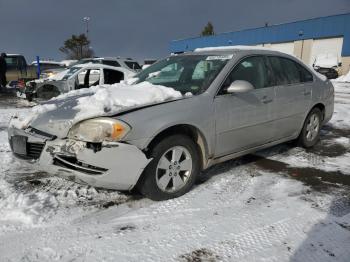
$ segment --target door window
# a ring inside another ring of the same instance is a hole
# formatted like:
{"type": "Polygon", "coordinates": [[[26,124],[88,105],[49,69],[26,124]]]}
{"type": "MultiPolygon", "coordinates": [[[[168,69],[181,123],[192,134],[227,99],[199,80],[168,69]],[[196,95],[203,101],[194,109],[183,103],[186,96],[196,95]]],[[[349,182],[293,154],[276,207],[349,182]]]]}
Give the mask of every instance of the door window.
{"type": "Polygon", "coordinates": [[[243,80],[248,82],[253,85],[255,89],[259,89],[271,86],[271,80],[269,76],[267,66],[266,68],[264,57],[260,56],[255,56],[253,57],[249,57],[245,59],[235,66],[233,70],[230,74],[226,80],[221,93],[225,93],[225,91],[230,85],[232,83],[237,80],[243,80]]]}
{"type": "Polygon", "coordinates": [[[281,57],[268,57],[269,61],[273,71],[275,81],[275,85],[280,86],[278,85],[296,84],[300,83],[313,81],[313,76],[308,70],[298,63],[290,59],[281,57]]]}
{"type": "Polygon", "coordinates": [[[304,82],[312,82],[313,80],[313,75],[305,68],[303,66],[299,64],[296,65],[298,66],[301,76],[301,81],[304,82]]]}
{"type": "Polygon", "coordinates": [[[100,70],[98,69],[88,69],[83,71],[78,74],[78,88],[87,88],[93,86],[98,85],[100,81],[100,70]]]}
{"type": "Polygon", "coordinates": [[[103,69],[104,75],[104,83],[107,84],[113,84],[118,83],[122,80],[124,80],[124,74],[122,72],[115,70],[107,69],[103,69]]]}
{"type": "Polygon", "coordinates": [[[283,68],[282,60],[278,57],[268,57],[268,59],[272,68],[275,81],[274,85],[278,85],[277,86],[281,85],[285,85],[289,83],[288,79],[283,68]]]}
{"type": "Polygon", "coordinates": [[[301,82],[300,72],[296,63],[293,61],[289,59],[283,58],[279,58],[281,61],[282,67],[284,71],[288,81],[288,84],[296,84],[301,82]]]}

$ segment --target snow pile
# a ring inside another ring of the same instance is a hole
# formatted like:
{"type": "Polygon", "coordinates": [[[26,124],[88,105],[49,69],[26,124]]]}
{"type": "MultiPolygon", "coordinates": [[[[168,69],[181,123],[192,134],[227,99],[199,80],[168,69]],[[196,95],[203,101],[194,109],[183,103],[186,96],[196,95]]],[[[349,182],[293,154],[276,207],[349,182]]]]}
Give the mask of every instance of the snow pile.
{"type": "Polygon", "coordinates": [[[54,196],[43,192],[28,195],[21,193],[15,193],[11,186],[1,178],[0,183],[0,199],[3,199],[0,203],[0,221],[14,221],[28,225],[33,225],[44,222],[45,218],[43,215],[48,216],[48,214],[56,208],[58,204],[54,196]]]}
{"type": "Polygon", "coordinates": [[[133,85],[116,84],[107,86],[100,86],[104,88],[95,88],[95,92],[94,95],[82,97],[78,99],[78,105],[73,109],[79,110],[74,120],[79,121],[85,119],[103,115],[107,113],[117,112],[124,108],[127,108],[161,102],[172,99],[177,99],[182,97],[182,93],[171,88],[152,84],[147,82],[144,82],[139,84],[133,85]]]}
{"type": "Polygon", "coordinates": [[[31,112],[18,113],[16,114],[11,118],[9,126],[14,127],[19,129],[23,129],[27,128],[30,123],[40,115],[50,111],[54,110],[58,107],[54,104],[45,104],[43,105],[38,105],[34,107],[29,111],[31,112]]]}
{"type": "Polygon", "coordinates": [[[350,71],[345,75],[341,76],[338,78],[333,81],[340,82],[350,82],[350,71]]]}

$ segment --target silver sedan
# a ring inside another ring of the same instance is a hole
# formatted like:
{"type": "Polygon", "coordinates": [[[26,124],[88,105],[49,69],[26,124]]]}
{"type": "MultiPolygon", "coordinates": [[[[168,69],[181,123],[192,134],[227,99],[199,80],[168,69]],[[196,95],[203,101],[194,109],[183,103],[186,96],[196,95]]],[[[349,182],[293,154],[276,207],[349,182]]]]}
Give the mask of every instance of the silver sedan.
{"type": "Polygon", "coordinates": [[[104,112],[96,117],[76,120],[77,97],[57,102],[54,110],[43,113],[23,127],[13,125],[9,130],[9,138],[12,150],[17,157],[37,160],[38,168],[83,183],[87,183],[94,186],[120,190],[130,190],[136,186],[145,196],[155,200],[162,200],[181,196],[190,190],[201,171],[215,164],[287,141],[296,140],[301,146],[310,147],[317,143],[321,126],[332,118],[334,103],[334,89],[331,83],[296,58],[279,52],[238,47],[230,49],[204,49],[189,53],[169,57],[154,64],[137,75],[136,86],[145,83],[171,88],[182,93],[181,97],[104,112]]]}

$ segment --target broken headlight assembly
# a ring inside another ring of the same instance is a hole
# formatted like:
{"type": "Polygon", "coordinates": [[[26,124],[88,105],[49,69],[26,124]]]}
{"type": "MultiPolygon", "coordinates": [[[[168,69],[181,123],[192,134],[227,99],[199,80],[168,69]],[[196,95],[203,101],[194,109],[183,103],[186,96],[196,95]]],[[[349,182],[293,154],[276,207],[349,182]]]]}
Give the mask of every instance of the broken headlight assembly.
{"type": "Polygon", "coordinates": [[[119,141],[125,137],[131,129],[129,125],[122,121],[111,118],[107,118],[101,117],[102,118],[97,118],[83,121],[73,126],[69,132],[68,138],[82,141],[95,143],[99,143],[104,141],[115,142],[119,141]]]}

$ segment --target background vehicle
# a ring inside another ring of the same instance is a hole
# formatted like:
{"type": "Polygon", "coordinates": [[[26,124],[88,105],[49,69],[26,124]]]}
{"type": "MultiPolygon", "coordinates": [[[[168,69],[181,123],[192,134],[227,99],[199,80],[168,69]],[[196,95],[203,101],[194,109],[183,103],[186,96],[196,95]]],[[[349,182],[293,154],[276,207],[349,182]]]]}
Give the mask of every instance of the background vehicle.
{"type": "Polygon", "coordinates": [[[146,69],[147,68],[153,64],[158,60],[154,59],[145,59],[144,61],[144,65],[142,66],[142,70],[146,69]]]}
{"type": "Polygon", "coordinates": [[[342,64],[337,56],[333,54],[322,54],[318,56],[317,56],[314,62],[313,66],[316,71],[324,75],[329,79],[336,79],[341,73],[341,68],[342,64]]]}
{"type": "Polygon", "coordinates": [[[53,76],[61,72],[67,68],[70,68],[76,65],[92,63],[93,64],[101,64],[110,66],[115,67],[120,67],[135,72],[135,73],[140,71],[141,70],[141,66],[139,65],[137,61],[133,60],[130,58],[125,59],[117,57],[118,58],[111,57],[108,57],[104,58],[88,58],[82,59],[78,61],[73,62],[64,68],[58,68],[46,70],[44,70],[41,74],[40,78],[45,78],[53,76]]]}
{"type": "MultiPolygon", "coordinates": [[[[60,62],[53,61],[49,61],[41,60],[39,62],[40,67],[40,71],[43,71],[48,69],[65,68],[65,65],[60,62]]],[[[36,67],[38,66],[37,63],[37,61],[34,61],[30,64],[36,67]]]]}
{"type": "Polygon", "coordinates": [[[128,79],[135,74],[130,70],[118,67],[119,68],[105,65],[88,63],[89,64],[82,64],[76,65],[60,73],[62,77],[56,77],[29,82],[26,87],[25,92],[26,98],[30,101],[34,99],[45,100],[73,90],[84,88],[88,88],[95,85],[108,84],[113,84],[118,83],[122,80],[128,79]]]}
{"type": "Polygon", "coordinates": [[[294,57],[280,52],[238,47],[224,50],[216,49],[206,49],[171,57],[158,62],[136,75],[138,82],[133,86],[123,87],[123,100],[119,97],[121,89],[105,88],[101,99],[101,93],[91,94],[82,94],[81,98],[53,101],[49,104],[55,109],[43,113],[30,123],[29,127],[9,128],[9,136],[13,151],[23,157],[31,157],[32,152],[44,170],[65,175],[78,181],[83,181],[94,186],[122,190],[129,190],[136,186],[146,196],[155,200],[162,200],[181,196],[191,189],[200,171],[218,163],[291,140],[297,140],[303,147],[311,147],[318,142],[321,125],[331,119],[334,107],[334,89],[331,82],[325,79],[294,57]],[[26,152],[27,143],[36,143],[34,151],[26,152]],[[46,135],[38,138],[37,133],[46,135]]]}
{"type": "Polygon", "coordinates": [[[16,86],[18,81],[18,80],[22,80],[26,81],[34,79],[38,78],[37,77],[37,69],[35,66],[27,64],[26,60],[23,55],[15,54],[7,54],[6,60],[7,66],[6,78],[9,83],[10,86],[16,86]]]}

